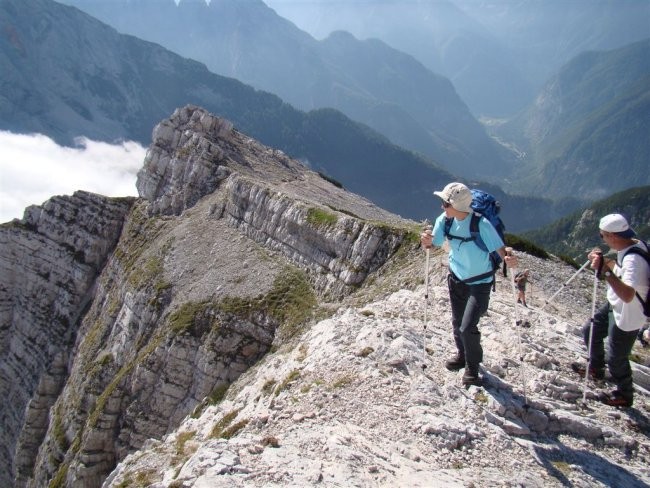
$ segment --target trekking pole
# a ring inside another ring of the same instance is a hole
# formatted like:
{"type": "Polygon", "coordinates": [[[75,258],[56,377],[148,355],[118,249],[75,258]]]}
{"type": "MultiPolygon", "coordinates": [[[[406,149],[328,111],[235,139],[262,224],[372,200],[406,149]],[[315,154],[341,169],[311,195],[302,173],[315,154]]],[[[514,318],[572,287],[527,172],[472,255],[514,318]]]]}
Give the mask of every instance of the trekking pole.
{"type": "Polygon", "coordinates": [[[540,311],[544,309],[563,289],[585,269],[590,262],[588,259],[576,272],[573,276],[572,276],[548,299],[544,303],[540,309],[540,311]]]}
{"type": "MultiPolygon", "coordinates": [[[[423,357],[422,368],[424,371],[427,367],[426,360],[426,336],[428,321],[429,295],[429,285],[430,281],[429,277],[430,267],[430,248],[426,248],[425,269],[425,303],[424,312],[423,335],[423,357]]],[[[427,220],[425,220],[424,232],[430,235],[432,230],[431,224],[430,226],[427,220]]]]}
{"type": "MultiPolygon", "coordinates": [[[[521,333],[519,327],[523,327],[523,323],[519,320],[518,311],[517,289],[515,283],[516,268],[511,268],[510,273],[510,279],[512,288],[512,292],[514,308],[514,324],[517,331],[519,357],[521,365],[521,377],[524,401],[523,407],[526,411],[529,407],[527,400],[526,387],[526,383],[525,364],[522,349],[521,333]]],[[[506,255],[512,255],[513,250],[510,246],[505,248],[506,255]]]]}
{"type": "MultiPolygon", "coordinates": [[[[583,404],[586,404],[586,396],[587,382],[588,378],[592,352],[592,339],[594,324],[596,309],[596,302],[597,296],[598,284],[600,277],[600,270],[597,270],[594,274],[594,279],[592,299],[592,303],[590,325],[588,344],[587,361],[587,365],[585,369],[585,374],[583,388],[583,404]]],[[[603,258],[601,252],[601,264],[603,258]]]]}

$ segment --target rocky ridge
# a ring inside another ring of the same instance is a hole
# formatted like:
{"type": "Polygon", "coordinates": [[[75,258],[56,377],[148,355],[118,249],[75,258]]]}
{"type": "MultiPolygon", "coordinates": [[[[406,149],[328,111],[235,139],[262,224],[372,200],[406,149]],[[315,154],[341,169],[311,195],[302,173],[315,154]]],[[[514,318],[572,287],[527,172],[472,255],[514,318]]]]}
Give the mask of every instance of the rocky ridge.
{"type": "Polygon", "coordinates": [[[82,193],[50,200],[42,207],[29,208],[24,219],[0,226],[1,239],[16,245],[3,247],[0,258],[3,274],[2,346],[11,353],[0,359],[0,387],[14,400],[2,405],[3,435],[7,453],[0,474],[3,485],[15,480],[16,486],[99,486],[118,461],[150,439],[166,434],[203,402],[216,402],[222,392],[277,344],[294,334],[314,311],[319,300],[337,300],[354,289],[408,242],[413,223],[399,218],[342,189],[282,154],[232,130],[232,125],[194,106],[180,109],[154,130],[154,140],[137,183],[145,199],[111,199],[82,193]],[[52,327],[52,307],[61,307],[66,329],[52,327]],[[48,294],[33,287],[39,277],[52,283],[48,294]],[[33,219],[51,214],[48,225],[35,225],[33,219]],[[20,256],[33,253],[41,260],[36,266],[20,256]],[[34,307],[21,297],[40,292],[34,307]],[[25,375],[25,381],[15,382],[14,370],[25,375]],[[77,293],[72,300],[64,300],[72,287],[77,293]],[[40,360],[28,369],[32,357],[40,360]]]}
{"type": "Polygon", "coordinates": [[[596,394],[612,385],[585,381],[570,371],[569,362],[585,358],[578,326],[590,315],[592,279],[587,273],[576,278],[549,304],[545,303],[575,271],[555,259],[545,261],[522,254],[522,265],[532,270],[533,286],[528,295],[529,308],[514,310],[511,282],[500,276],[488,313],[481,322],[485,354],[483,387],[462,388],[460,374],[444,370],[443,361],[455,351],[450,331],[450,307],[444,280],[446,264],[444,254],[437,254],[432,261],[428,327],[424,328],[425,288],[421,280],[422,252],[415,250],[390,270],[390,266],[378,273],[375,282],[347,299],[332,317],[319,322],[263,360],[232,385],[221,402],[185,419],[175,431],[160,440],[151,439],[119,465],[102,486],[113,487],[139,482],[152,487],[225,487],[354,486],[473,487],[648,486],[650,475],[647,460],[650,450],[650,380],[647,351],[636,345],[635,356],[647,365],[633,364],[637,392],[633,408],[619,410],[597,403],[596,394]],[[514,327],[514,315],[531,327],[514,327]]]}
{"type": "Polygon", "coordinates": [[[0,388],[12,400],[0,406],[1,434],[8,454],[0,468],[1,485],[70,487],[117,486],[470,486],[561,486],[645,486],[648,482],[648,367],[634,367],[638,393],[634,409],[619,411],[591,402],[599,385],[588,383],[588,409],[581,408],[582,380],[567,373],[569,362],[584,355],[576,328],[590,310],[591,278],[581,275],[542,313],[539,305],[575,271],[555,259],[544,261],[522,255],[522,264],[534,273],[533,309],[513,311],[511,283],[501,278],[482,326],[486,356],[486,389],[460,389],[460,375],[445,371],[440,364],[452,350],[443,253],[434,253],[425,354],[423,260],[417,239],[418,225],[385,212],[271,148],[263,146],[202,109],[188,105],[157,126],[138,183],[141,199],[111,199],[81,192],[28,209],[24,219],[0,226],[1,312],[0,388]],[[527,329],[513,326],[516,313],[533,325],[527,329]]]}

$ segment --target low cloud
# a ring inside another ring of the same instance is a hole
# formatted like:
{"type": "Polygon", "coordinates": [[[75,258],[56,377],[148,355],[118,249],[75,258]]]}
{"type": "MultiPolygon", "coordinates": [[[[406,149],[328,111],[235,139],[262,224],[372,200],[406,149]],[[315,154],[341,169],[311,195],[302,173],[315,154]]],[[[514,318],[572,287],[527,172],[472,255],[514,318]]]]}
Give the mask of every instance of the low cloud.
{"type": "Polygon", "coordinates": [[[25,207],[34,204],[39,205],[54,195],[69,195],[78,190],[84,190],[108,196],[138,196],[135,185],[137,173],[142,166],[147,149],[135,142],[129,141],[117,144],[112,144],[79,138],[75,147],[61,147],[48,137],[40,134],[26,135],[0,131],[0,223],[9,221],[15,218],[22,218],[25,207]]]}

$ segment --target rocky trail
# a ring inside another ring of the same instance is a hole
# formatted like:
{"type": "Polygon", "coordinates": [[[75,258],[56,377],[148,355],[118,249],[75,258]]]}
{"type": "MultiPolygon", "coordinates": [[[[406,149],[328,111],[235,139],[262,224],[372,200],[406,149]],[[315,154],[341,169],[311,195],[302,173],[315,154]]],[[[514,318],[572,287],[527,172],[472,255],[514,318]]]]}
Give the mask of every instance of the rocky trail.
{"type": "Polygon", "coordinates": [[[518,316],[531,327],[515,327],[511,282],[500,275],[489,309],[480,326],[485,357],[483,366],[484,386],[465,389],[461,384],[462,372],[446,371],[443,361],[455,352],[451,335],[449,300],[444,282],[444,253],[432,259],[427,332],[424,328],[425,288],[422,277],[423,253],[417,252],[408,257],[398,269],[378,274],[376,281],[345,301],[331,317],[315,323],[289,344],[282,345],[233,384],[222,401],[195,413],[161,441],[151,440],[121,462],[103,486],[120,486],[126,482],[158,487],[226,487],[277,486],[514,487],[597,486],[642,487],[650,484],[650,409],[648,352],[636,344],[635,357],[647,365],[633,364],[637,391],[633,408],[619,410],[596,402],[597,392],[613,386],[589,380],[583,405],[584,380],[569,369],[571,361],[586,359],[578,328],[590,315],[593,275],[582,273],[541,311],[545,301],[576,271],[559,261],[521,256],[521,266],[532,270],[532,287],[528,292],[528,309],[518,306],[518,316]],[[410,288],[401,286],[419,279],[419,284],[410,288]],[[370,289],[383,290],[372,299],[370,289]]]}

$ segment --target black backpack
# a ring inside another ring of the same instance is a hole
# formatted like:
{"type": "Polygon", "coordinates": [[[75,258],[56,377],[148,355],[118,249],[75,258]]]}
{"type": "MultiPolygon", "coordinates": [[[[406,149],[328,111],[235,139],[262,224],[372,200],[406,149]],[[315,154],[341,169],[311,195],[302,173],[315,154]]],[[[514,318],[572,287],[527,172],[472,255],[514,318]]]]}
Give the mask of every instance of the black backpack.
{"type": "MultiPolygon", "coordinates": [[[[650,268],[650,254],[649,249],[647,242],[640,240],[644,245],[646,249],[645,251],[639,247],[635,246],[631,248],[623,255],[623,259],[629,254],[637,254],[643,257],[650,268]]],[[[649,288],[644,301],[637,291],[636,296],[642,304],[645,317],[650,317],[650,282],[648,282],[649,288]]]]}

